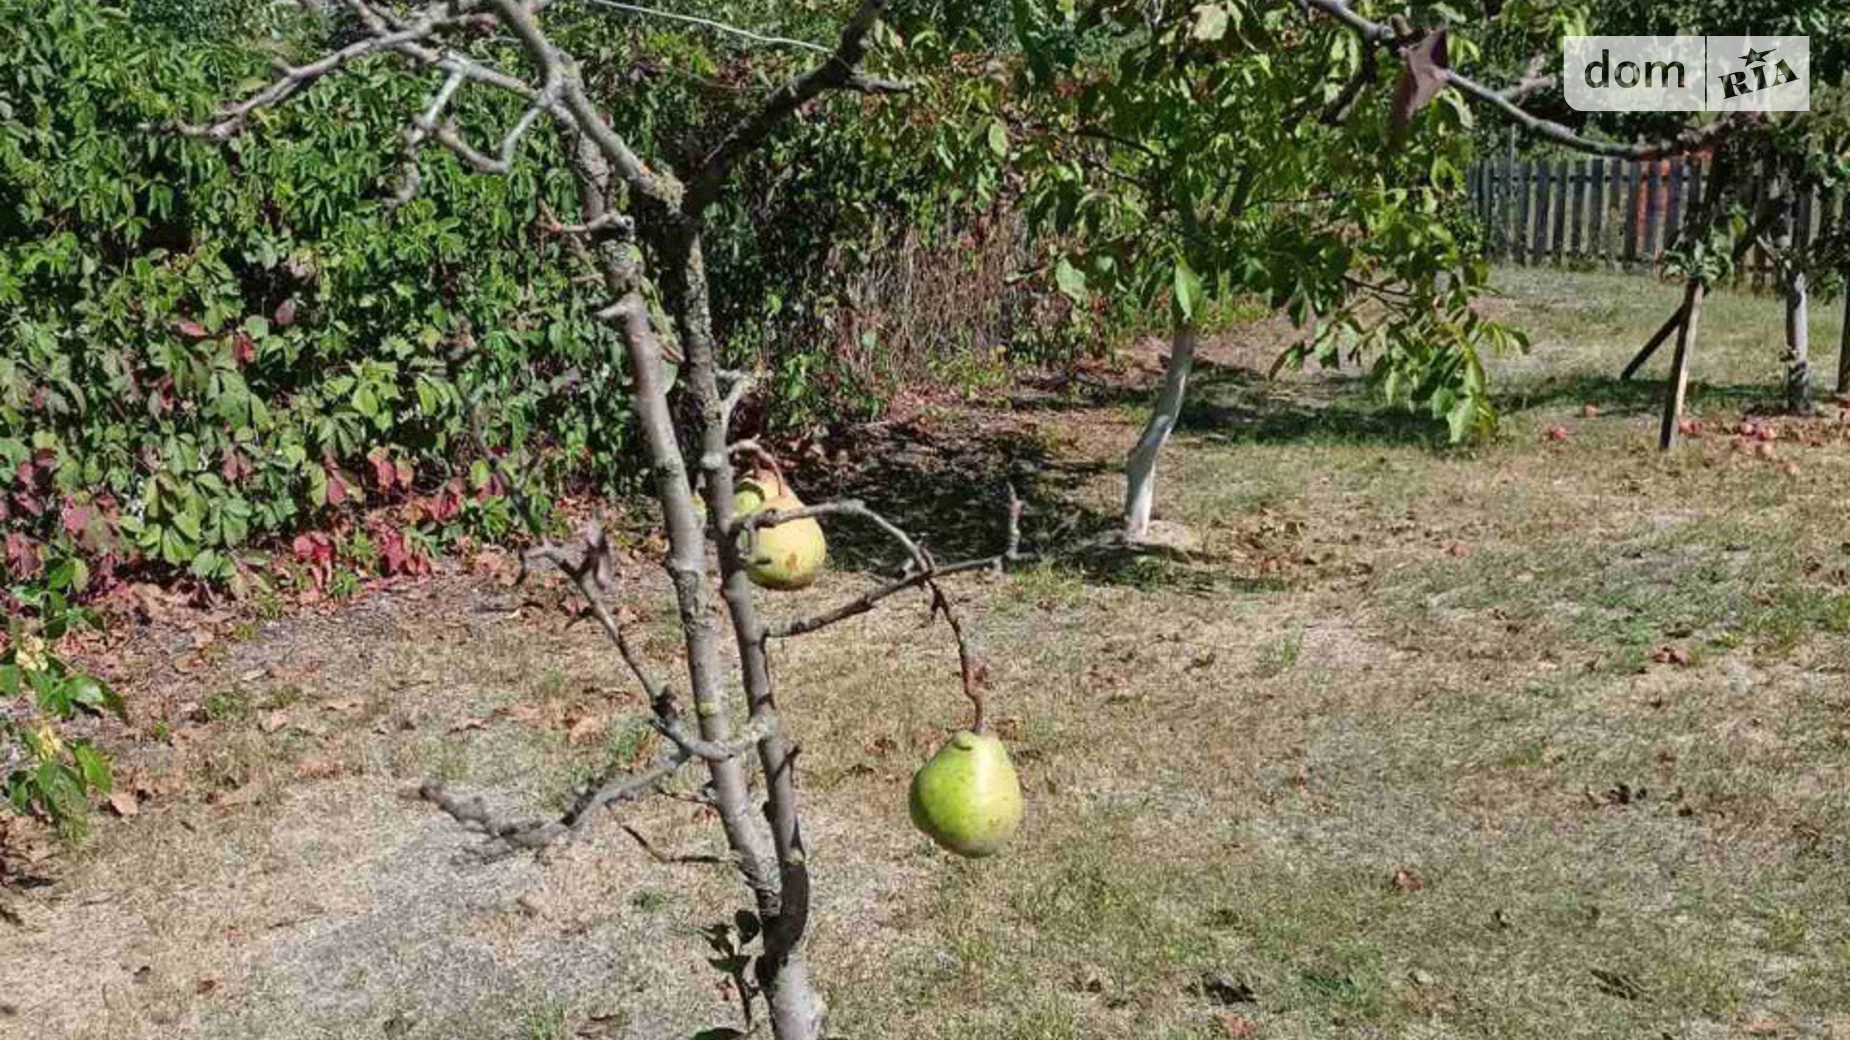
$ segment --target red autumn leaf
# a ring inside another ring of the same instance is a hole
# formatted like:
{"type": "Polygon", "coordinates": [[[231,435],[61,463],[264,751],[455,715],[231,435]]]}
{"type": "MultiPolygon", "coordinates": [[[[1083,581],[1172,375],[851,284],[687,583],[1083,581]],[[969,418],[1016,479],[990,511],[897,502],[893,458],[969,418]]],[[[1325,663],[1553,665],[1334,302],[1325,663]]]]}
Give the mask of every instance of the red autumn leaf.
{"type": "Polygon", "coordinates": [[[1224,1012],[1217,1015],[1219,1023],[1226,1036],[1234,1040],[1243,1040],[1257,1035],[1257,1027],[1255,1023],[1243,1016],[1229,1012],[1224,1012]]]}
{"type": "Polygon", "coordinates": [[[180,334],[194,339],[203,339],[209,335],[208,329],[195,321],[185,320],[177,323],[175,327],[180,334]]]}
{"type": "Polygon", "coordinates": [[[286,298],[276,308],[273,315],[273,320],[277,326],[286,328],[292,325],[296,318],[297,305],[294,298],[286,298]]]}
{"type": "Polygon", "coordinates": [[[375,541],[386,575],[404,574],[408,570],[409,556],[402,534],[396,530],[386,529],[377,533],[375,541]]]}
{"type": "Polygon", "coordinates": [[[23,460],[16,466],[15,475],[19,484],[29,487],[35,483],[36,468],[30,460],[23,460]]]}
{"type": "Polygon", "coordinates": [[[296,536],[292,542],[292,550],[299,561],[315,563],[332,562],[334,549],[331,537],[326,532],[306,532],[296,536]]]}
{"type": "Polygon", "coordinates": [[[220,470],[221,476],[229,483],[236,485],[242,483],[253,471],[253,467],[249,459],[236,449],[228,447],[223,454],[220,470]]]}
{"type": "Polygon", "coordinates": [[[95,516],[95,512],[92,506],[67,503],[61,517],[62,525],[66,533],[73,537],[81,536],[86,532],[95,516]]]}
{"type": "Polygon", "coordinates": [[[348,489],[338,470],[326,467],[327,489],[326,500],[329,507],[337,507],[343,504],[348,496],[348,489]]]}
{"type": "Polygon", "coordinates": [[[239,367],[245,365],[256,359],[256,348],[254,343],[246,334],[240,333],[233,340],[234,358],[239,367]]]}
{"type": "Polygon", "coordinates": [[[390,492],[395,484],[398,471],[382,447],[368,454],[368,460],[372,467],[376,485],[383,492],[390,492]]]}
{"type": "Polygon", "coordinates": [[[40,557],[37,549],[30,539],[20,532],[15,531],[6,533],[5,542],[5,558],[8,569],[14,577],[28,577],[36,574],[40,566],[40,557]]]}

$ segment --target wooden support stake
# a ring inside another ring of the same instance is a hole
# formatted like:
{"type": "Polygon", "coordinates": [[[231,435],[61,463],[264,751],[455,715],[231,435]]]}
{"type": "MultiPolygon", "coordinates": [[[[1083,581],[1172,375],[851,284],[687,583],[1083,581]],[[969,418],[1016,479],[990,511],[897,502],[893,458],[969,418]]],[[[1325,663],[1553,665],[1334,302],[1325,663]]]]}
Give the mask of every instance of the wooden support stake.
{"type": "Polygon", "coordinates": [[[1685,316],[1679,327],[1669,380],[1666,389],[1659,441],[1660,450],[1669,450],[1675,444],[1687,389],[1689,353],[1695,339],[1704,289],[1700,280],[1693,278],[1687,284],[1682,312],[1685,316]]]}
{"type": "Polygon", "coordinates": [[[1672,333],[1681,327],[1686,312],[1687,300],[1666,320],[1626,366],[1619,377],[1621,381],[1628,381],[1646,362],[1672,333]]]}

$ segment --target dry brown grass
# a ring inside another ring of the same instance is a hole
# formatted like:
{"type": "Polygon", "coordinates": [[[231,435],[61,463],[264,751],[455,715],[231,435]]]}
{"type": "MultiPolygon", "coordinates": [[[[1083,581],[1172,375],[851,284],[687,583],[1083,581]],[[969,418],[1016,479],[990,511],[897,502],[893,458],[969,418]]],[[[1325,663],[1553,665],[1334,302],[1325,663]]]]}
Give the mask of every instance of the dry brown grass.
{"type": "MultiPolygon", "coordinates": [[[[1258,383],[1241,369],[1270,359],[1244,339],[1217,348],[1163,476],[1166,515],[1198,537],[1191,557],[1090,558],[957,585],[991,663],[1003,724],[1030,792],[1028,824],[1011,854],[978,864],[949,860],[908,826],[905,779],[961,714],[953,648],[911,602],[779,650],[776,671],[798,740],[820,898],[814,947],[840,1035],[858,1038],[1131,1038],[1302,1037],[1850,1037],[1850,565],[1841,518],[1850,457],[1831,416],[1765,460],[1714,432],[1668,458],[1651,452],[1650,394],[1608,380],[1675,295],[1632,278],[1506,276],[1537,352],[1506,364],[1507,430],[1498,443],[1463,451],[1434,447],[1428,427],[1373,410],[1339,374],[1258,383]]],[[[247,709],[183,728],[178,748],[130,751],[153,776],[177,768],[190,780],[69,857],[59,883],[12,899],[25,926],[0,925],[0,989],[21,1007],[0,1035],[92,1037],[677,1037],[734,1019],[695,929],[728,917],[738,894],[719,868],[653,864],[612,824],[544,861],[459,862],[470,837],[399,790],[430,774],[539,812],[606,754],[638,754],[637,736],[614,721],[600,740],[569,742],[573,720],[633,711],[635,693],[587,628],[495,588],[456,579],[326,617],[276,623],[237,647],[178,699],[248,683],[247,709]]],[[[975,424],[1035,458],[1037,491],[1100,515],[1117,492],[1093,460],[1134,437],[1136,396],[1097,386],[1018,400],[1018,411],[975,424]]],[[[1715,428],[1765,396],[1778,316],[1770,301],[1725,299],[1707,313],[1694,407],[1715,428]]],[[[660,848],[716,852],[714,827],[687,803],[656,802],[626,816],[660,848]]],[[[982,534],[962,493],[893,504],[982,534]]],[[[836,597],[865,579],[836,572],[789,609],[836,597]]],[[[630,601],[662,604],[651,576],[630,601]]],[[[665,654],[673,639],[659,616],[652,641],[665,654]]]]}

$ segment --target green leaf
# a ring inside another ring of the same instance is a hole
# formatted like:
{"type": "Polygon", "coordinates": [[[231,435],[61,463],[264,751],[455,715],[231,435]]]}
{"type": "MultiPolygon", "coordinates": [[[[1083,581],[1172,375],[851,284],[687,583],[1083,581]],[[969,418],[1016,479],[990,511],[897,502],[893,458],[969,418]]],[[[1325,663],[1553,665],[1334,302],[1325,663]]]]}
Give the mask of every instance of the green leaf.
{"type": "Polygon", "coordinates": [[[1446,414],[1446,420],[1449,428],[1450,440],[1454,443],[1462,442],[1473,429],[1476,412],[1475,402],[1470,397],[1462,397],[1446,414]]]}
{"type": "Polygon", "coordinates": [[[1178,257],[1175,263],[1173,278],[1174,304],[1181,321],[1192,322],[1198,320],[1203,308],[1203,290],[1200,278],[1184,257],[1178,257]]]}
{"type": "Polygon", "coordinates": [[[1055,282],[1060,291],[1076,303],[1083,303],[1088,296],[1086,276],[1065,257],[1061,257],[1055,267],[1055,282]]]}
{"type": "Polygon", "coordinates": [[[98,712],[107,711],[126,721],[126,707],[122,699],[113,689],[96,677],[84,674],[70,676],[66,683],[73,702],[98,712]]]}
{"type": "Polygon", "coordinates": [[[1229,26],[1228,10],[1224,4],[1216,3],[1200,4],[1194,8],[1195,19],[1191,34],[1194,39],[1207,42],[1218,41],[1225,36],[1229,26]]]}
{"type": "Polygon", "coordinates": [[[991,122],[987,132],[987,139],[989,147],[998,159],[1007,159],[1009,152],[1010,141],[1007,127],[1000,119],[991,122]]]}
{"type": "Polygon", "coordinates": [[[98,793],[108,793],[113,785],[112,769],[108,760],[87,741],[72,741],[69,745],[83,783],[90,789],[98,793]]]}

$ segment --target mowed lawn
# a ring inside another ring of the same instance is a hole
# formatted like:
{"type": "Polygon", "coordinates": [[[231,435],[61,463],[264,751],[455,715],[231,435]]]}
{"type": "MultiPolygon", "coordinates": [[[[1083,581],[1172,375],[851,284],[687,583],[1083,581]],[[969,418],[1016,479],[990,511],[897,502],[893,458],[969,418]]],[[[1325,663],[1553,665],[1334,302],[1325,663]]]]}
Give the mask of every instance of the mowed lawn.
{"type": "MultiPolygon", "coordinates": [[[[1678,289],[1637,277],[1508,270],[1496,314],[1529,330],[1534,351],[1495,363],[1505,425],[1493,444],[1448,449],[1421,418],[1379,409],[1346,371],[1263,380],[1279,330],[1237,330],[1210,348],[1161,474],[1159,517],[1185,531],[1186,554],[1086,553],[954,585],[990,665],[996,712],[1028,788],[1028,820],[1015,848],[988,862],[952,861],[910,829],[904,800],[908,774],[963,717],[953,646],[913,600],[778,649],[775,672],[800,756],[818,903],[812,951],[841,1036],[862,1040],[1283,1037],[1850,1037],[1850,431],[1831,402],[1841,305],[1814,314],[1822,413],[1802,425],[1774,416],[1772,440],[1738,430],[1776,408],[1783,311],[1772,298],[1722,294],[1705,309],[1690,401],[1703,433],[1667,455],[1653,449],[1666,352],[1632,385],[1615,373],[1677,302],[1678,289]]],[[[738,893],[724,866],[654,860],[611,819],[548,859],[477,864],[458,854],[476,840],[401,790],[433,775],[519,812],[545,812],[603,756],[647,753],[633,689],[586,626],[506,588],[456,578],[326,615],[264,624],[192,672],[129,684],[147,711],[213,708],[130,761],[177,784],[67,858],[58,882],[12,903],[22,925],[0,925],[0,993],[19,1005],[0,1035],[95,1037],[677,1038],[740,1022],[700,928],[728,919],[738,893]]],[[[993,467],[918,461],[912,480],[854,488],[928,535],[934,522],[981,542],[1006,471],[1030,494],[1029,540],[1107,524],[1147,394],[1119,385],[998,396],[1006,411],[942,410],[993,467]]],[[[689,802],[659,801],[622,814],[665,857],[719,852],[714,823],[689,802]]],[[[647,616],[658,657],[674,647],[659,577],[640,569],[620,593],[647,616]]],[[[845,567],[773,608],[800,612],[864,587],[869,577],[845,567]]]]}

